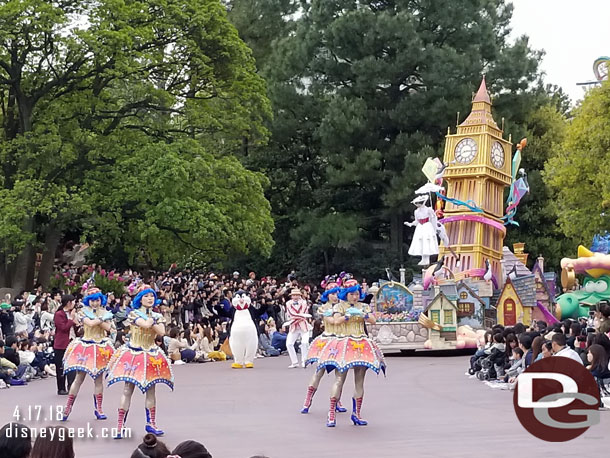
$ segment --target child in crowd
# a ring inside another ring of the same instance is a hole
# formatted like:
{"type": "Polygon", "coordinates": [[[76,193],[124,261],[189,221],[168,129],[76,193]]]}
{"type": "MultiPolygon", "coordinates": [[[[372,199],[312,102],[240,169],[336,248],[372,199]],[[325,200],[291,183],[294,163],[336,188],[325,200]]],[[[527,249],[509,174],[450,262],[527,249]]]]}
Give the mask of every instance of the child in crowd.
{"type": "Polygon", "coordinates": [[[522,349],[517,347],[513,349],[511,360],[511,364],[505,375],[503,379],[504,382],[508,382],[512,378],[516,378],[524,369],[523,365],[524,361],[523,358],[524,354],[522,349]]]}

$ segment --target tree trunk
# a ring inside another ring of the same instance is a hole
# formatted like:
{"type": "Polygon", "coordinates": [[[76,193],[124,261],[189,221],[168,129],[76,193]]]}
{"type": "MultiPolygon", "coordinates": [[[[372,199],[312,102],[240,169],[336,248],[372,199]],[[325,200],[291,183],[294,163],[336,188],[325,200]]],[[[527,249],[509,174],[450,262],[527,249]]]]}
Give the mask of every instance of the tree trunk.
{"type": "Polygon", "coordinates": [[[41,284],[46,289],[49,284],[53,269],[57,247],[61,238],[62,233],[52,222],[47,228],[45,235],[45,242],[43,254],[38,275],[37,282],[41,284]]]}
{"type": "MultiPolygon", "coordinates": [[[[33,285],[33,273],[34,266],[33,264],[34,248],[32,243],[28,243],[22,252],[17,257],[14,263],[15,265],[12,287],[19,291],[31,288],[33,285]],[[28,279],[31,278],[32,284],[28,284],[28,279]]],[[[34,231],[34,217],[28,217],[23,225],[23,231],[32,234],[34,231]]]]}
{"type": "Polygon", "coordinates": [[[390,223],[390,240],[391,252],[397,256],[400,262],[404,261],[403,260],[403,228],[402,216],[400,213],[392,215],[390,223]]]}
{"type": "Polygon", "coordinates": [[[6,264],[6,259],[4,254],[0,254],[0,287],[5,288],[3,287],[8,287],[9,284],[10,286],[10,279],[8,274],[8,270],[6,264]]]}

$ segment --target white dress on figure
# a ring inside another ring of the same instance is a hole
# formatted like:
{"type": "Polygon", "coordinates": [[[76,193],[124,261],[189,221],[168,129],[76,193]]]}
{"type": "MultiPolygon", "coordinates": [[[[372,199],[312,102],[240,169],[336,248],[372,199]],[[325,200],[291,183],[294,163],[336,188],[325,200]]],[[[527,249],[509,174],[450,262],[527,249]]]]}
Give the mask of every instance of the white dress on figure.
{"type": "Polygon", "coordinates": [[[248,309],[251,304],[251,299],[247,294],[237,292],[232,301],[232,305],[236,309],[231,327],[229,342],[234,359],[233,368],[239,368],[243,367],[252,368],[258,345],[258,333],[254,322],[248,309]]]}
{"type": "Polygon", "coordinates": [[[305,361],[307,357],[312,327],[310,323],[306,319],[312,316],[308,312],[308,305],[305,300],[301,299],[296,301],[290,299],[286,305],[286,314],[289,321],[289,332],[287,336],[286,345],[291,361],[291,367],[298,367],[299,364],[295,348],[295,344],[300,336],[301,342],[300,348],[301,354],[301,366],[305,368],[305,361]]]}
{"type": "Polygon", "coordinates": [[[408,253],[409,255],[427,257],[434,255],[438,255],[439,249],[437,235],[437,218],[433,209],[425,205],[421,205],[415,210],[414,215],[415,219],[414,224],[416,226],[411,244],[408,253]]]}

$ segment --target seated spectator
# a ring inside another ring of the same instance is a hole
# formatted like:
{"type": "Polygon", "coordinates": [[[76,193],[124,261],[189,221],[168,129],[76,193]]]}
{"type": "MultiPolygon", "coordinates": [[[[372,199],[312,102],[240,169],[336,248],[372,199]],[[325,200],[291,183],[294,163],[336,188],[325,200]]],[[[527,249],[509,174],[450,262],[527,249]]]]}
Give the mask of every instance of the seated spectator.
{"type": "Polygon", "coordinates": [[[507,382],[512,379],[514,380],[524,369],[524,362],[523,358],[524,354],[522,349],[517,347],[513,349],[511,360],[511,364],[506,372],[505,376],[504,381],[507,382]]]}
{"type": "Polygon", "coordinates": [[[493,365],[497,379],[504,375],[504,366],[506,362],[505,354],[506,350],[503,334],[499,332],[493,336],[493,342],[490,348],[485,350],[485,354],[489,355],[489,359],[493,365]]]}
{"type": "Polygon", "coordinates": [[[68,431],[65,427],[49,427],[45,429],[45,434],[39,434],[35,442],[31,452],[30,458],[74,458],[73,440],[68,431]]]}
{"type": "Polygon", "coordinates": [[[118,348],[127,343],[126,333],[123,331],[118,331],[115,338],[115,342],[114,345],[115,349],[118,348]]]}
{"type": "Polygon", "coordinates": [[[560,356],[564,357],[569,358],[581,364],[583,363],[578,353],[566,345],[566,335],[558,333],[553,336],[552,341],[552,345],[554,356],[560,356]]]}
{"type": "Polygon", "coordinates": [[[180,443],[170,454],[174,456],[178,456],[181,458],[212,458],[212,455],[208,451],[205,446],[198,442],[192,440],[188,440],[180,443]]]}
{"type": "Polygon", "coordinates": [[[282,352],[287,351],[286,342],[287,337],[287,333],[282,329],[282,331],[275,331],[271,336],[271,342],[272,346],[282,352]]]}
{"type": "Polygon", "coordinates": [[[155,342],[158,347],[166,354],[167,354],[167,350],[165,345],[164,340],[162,336],[157,335],[155,338],[155,342]]]}
{"type": "Polygon", "coordinates": [[[188,343],[184,337],[184,331],[179,332],[177,328],[173,328],[170,332],[169,336],[170,338],[168,348],[168,354],[170,358],[176,364],[184,364],[195,359],[196,354],[195,350],[189,347],[188,343]]]}
{"type": "Polygon", "coordinates": [[[529,335],[525,334],[518,337],[519,341],[519,348],[523,349],[524,355],[524,367],[525,369],[531,365],[533,361],[532,359],[533,353],[531,349],[532,343],[532,339],[529,335]]]}
{"type": "Polygon", "coordinates": [[[202,325],[198,325],[200,329],[199,332],[199,336],[198,345],[196,349],[200,354],[203,360],[224,361],[227,359],[227,355],[222,351],[218,350],[214,350],[219,343],[219,339],[215,331],[209,326],[203,327],[202,325]]]}
{"type": "Polygon", "coordinates": [[[20,366],[20,360],[18,352],[18,339],[14,336],[8,336],[6,340],[4,351],[4,358],[10,361],[16,366],[20,366]]]}
{"type": "Polygon", "coordinates": [[[546,334],[547,324],[546,322],[542,320],[538,320],[533,328],[537,331],[542,335],[546,334]]]}
{"type": "Polygon", "coordinates": [[[149,433],[145,435],[142,442],[134,451],[131,455],[131,458],[165,458],[171,454],[165,443],[157,439],[155,435],[149,433]]]}
{"type": "Polygon", "coordinates": [[[605,348],[607,354],[610,356],[610,339],[606,334],[596,333],[597,334],[593,334],[593,338],[592,339],[591,344],[598,344],[605,348]]]}
{"type": "Polygon", "coordinates": [[[542,353],[542,349],[544,342],[544,338],[540,336],[538,336],[533,339],[531,348],[532,350],[532,362],[535,362],[541,359],[542,359],[543,355],[542,353]]]}
{"type": "Polygon", "coordinates": [[[605,350],[602,346],[597,344],[594,344],[589,347],[587,354],[588,363],[587,368],[591,372],[594,377],[601,378],[610,378],[610,371],[608,368],[608,357],[605,350]]]}
{"type": "Polygon", "coordinates": [[[513,326],[513,333],[519,338],[521,334],[525,333],[526,332],[526,328],[524,324],[522,323],[518,323],[513,326]]]}
{"type": "Polygon", "coordinates": [[[55,371],[50,367],[50,362],[45,354],[38,349],[38,345],[34,342],[23,341],[21,344],[21,348],[18,353],[22,364],[27,364],[33,368],[36,372],[36,375],[45,378],[49,375],[56,376],[55,371]]]}
{"type": "Polygon", "coordinates": [[[552,356],[553,355],[552,350],[552,343],[549,341],[545,341],[542,346],[542,358],[547,358],[552,356]]]}
{"type": "Polygon", "coordinates": [[[568,338],[567,336],[566,343],[567,345],[574,350],[576,350],[577,339],[581,334],[582,329],[580,324],[576,322],[572,322],[570,326],[569,331],[568,338]]]}
{"type": "Polygon", "coordinates": [[[260,327],[259,342],[259,350],[262,352],[263,356],[279,356],[281,352],[271,344],[271,340],[268,335],[269,329],[268,325],[264,322],[262,322],[260,327]]]}
{"type": "Polygon", "coordinates": [[[32,449],[31,438],[31,431],[27,426],[17,423],[9,423],[0,428],[0,457],[5,458],[28,458],[32,449]]]}
{"type": "Polygon", "coordinates": [[[475,372],[475,364],[477,360],[485,355],[487,350],[491,348],[493,337],[492,331],[487,330],[484,335],[484,344],[479,343],[477,344],[478,348],[474,355],[470,359],[470,367],[469,371],[467,371],[465,375],[473,375],[475,372]]]}

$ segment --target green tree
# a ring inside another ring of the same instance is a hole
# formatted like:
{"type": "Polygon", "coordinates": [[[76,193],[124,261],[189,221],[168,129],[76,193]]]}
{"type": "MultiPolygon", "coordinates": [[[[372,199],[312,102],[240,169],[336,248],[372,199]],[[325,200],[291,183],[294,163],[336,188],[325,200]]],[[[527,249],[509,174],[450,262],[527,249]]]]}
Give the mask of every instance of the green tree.
{"type": "MultiPolygon", "coordinates": [[[[33,277],[33,254],[40,238],[45,237],[45,254],[52,259],[61,234],[72,226],[87,228],[92,235],[97,215],[107,211],[110,202],[96,199],[100,183],[107,187],[113,186],[112,177],[134,182],[137,171],[125,161],[148,148],[166,151],[153,157],[168,166],[182,167],[181,162],[168,160],[171,152],[183,154],[185,145],[191,145],[193,154],[207,155],[212,168],[231,167],[237,178],[250,177],[256,205],[251,209],[261,211],[259,229],[269,231],[268,210],[261,199],[263,179],[248,174],[227,157],[240,148],[245,138],[254,145],[266,141],[267,132],[262,123],[271,113],[263,81],[255,72],[254,62],[248,50],[227,18],[224,6],[218,0],[92,1],[61,1],[51,3],[37,0],[3,2],[0,6],[0,98],[3,132],[1,152],[3,163],[1,203],[7,209],[7,225],[0,230],[2,279],[4,284],[22,287],[31,284],[33,277]]],[[[146,250],[154,254],[161,245],[167,249],[153,259],[169,258],[169,250],[182,240],[170,230],[159,229],[158,238],[148,233],[146,250]]],[[[259,243],[262,252],[268,250],[269,236],[258,234],[232,245],[237,249],[259,243]]],[[[156,169],[169,179],[182,172],[169,169],[156,169]]],[[[165,204],[159,196],[157,201],[146,200],[158,210],[165,204]]],[[[202,225],[190,224],[190,230],[210,230],[202,225]]],[[[195,241],[203,238],[202,234],[189,234],[195,241]]],[[[180,202],[193,211],[202,211],[202,207],[192,207],[180,202]]],[[[227,192],[227,186],[220,186],[219,192],[227,192]]],[[[185,193],[180,195],[186,200],[193,198],[185,193]]],[[[206,195],[193,191],[197,198],[206,195]]]]}
{"type": "Polygon", "coordinates": [[[549,158],[544,171],[544,179],[553,191],[553,203],[558,215],[558,222],[564,234],[576,243],[589,244],[595,234],[602,233],[609,229],[610,188],[607,178],[610,171],[608,164],[610,160],[610,82],[604,82],[601,87],[591,90],[585,97],[581,105],[575,110],[566,130],[564,139],[549,158]]]}
{"type": "MultiPolygon", "coordinates": [[[[558,152],[564,140],[567,123],[565,115],[560,112],[552,97],[547,97],[548,103],[537,108],[528,118],[526,123],[522,126],[523,136],[528,137],[528,144],[523,153],[521,166],[526,170],[531,192],[524,197],[520,205],[515,219],[519,223],[518,227],[508,226],[507,236],[505,244],[509,246],[515,242],[526,242],[526,251],[530,253],[530,261],[534,262],[537,256],[545,257],[545,265],[550,269],[558,269],[560,260],[574,251],[575,246],[573,240],[566,238],[557,222],[557,210],[553,202],[553,193],[543,178],[543,172],[546,162],[558,152]]],[[[565,108],[565,104],[560,104],[558,108],[565,108]]]]}
{"type": "Polygon", "coordinates": [[[350,269],[363,274],[380,275],[385,265],[405,262],[404,246],[410,237],[402,223],[413,209],[410,203],[414,192],[425,180],[420,170],[427,156],[442,156],[444,135],[458,111],[465,115],[469,110],[472,91],[477,88],[483,73],[487,74],[498,118],[505,117],[507,123],[522,123],[530,86],[539,79],[537,65],[541,53],[530,50],[525,36],[510,44],[508,39],[512,6],[501,0],[469,0],[464,2],[366,1],[345,0],[302,2],[295,30],[273,44],[274,53],[267,61],[265,69],[274,110],[270,147],[253,152],[250,164],[270,173],[271,186],[268,195],[273,207],[277,230],[274,266],[282,268],[289,259],[298,259],[307,264],[301,270],[318,277],[325,270],[350,269]],[[346,232],[344,236],[328,237],[334,227],[346,232]]]}

